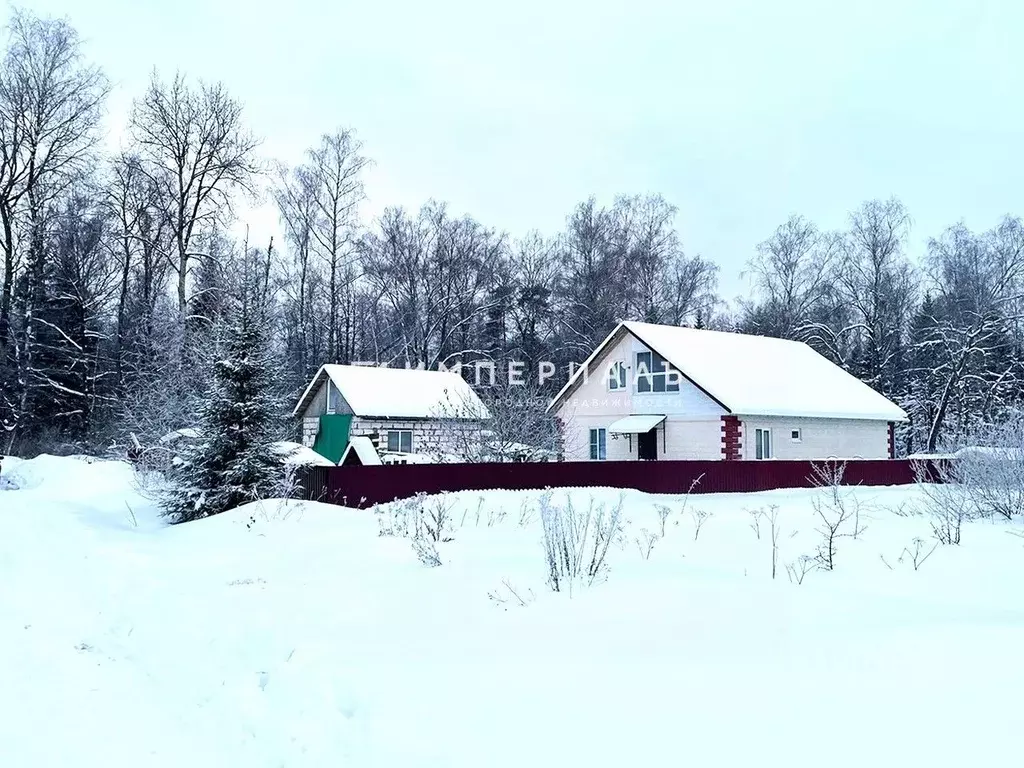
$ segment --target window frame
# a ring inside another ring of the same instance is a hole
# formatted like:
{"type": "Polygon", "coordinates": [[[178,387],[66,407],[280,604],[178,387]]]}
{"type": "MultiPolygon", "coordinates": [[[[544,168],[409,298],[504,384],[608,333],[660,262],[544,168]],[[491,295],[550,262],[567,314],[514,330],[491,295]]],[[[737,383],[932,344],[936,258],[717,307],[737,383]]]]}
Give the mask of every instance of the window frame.
{"type": "Polygon", "coordinates": [[[802,443],[802,428],[793,428],[790,430],[791,434],[791,442],[796,443],[802,443]]]}
{"type": "Polygon", "coordinates": [[[773,457],[773,450],[772,430],[769,428],[755,428],[755,460],[771,460],[773,457]]]}
{"type": "Polygon", "coordinates": [[[607,460],[607,430],[604,428],[591,428],[589,431],[589,451],[588,455],[591,461],[603,461],[607,460]]]}
{"type": "Polygon", "coordinates": [[[636,378],[635,393],[640,394],[678,394],[680,390],[681,374],[665,359],[651,349],[635,352],[636,378]],[[642,360],[646,356],[647,362],[642,365],[642,360]],[[648,372],[641,374],[641,369],[648,372]]]}
{"type": "Polygon", "coordinates": [[[606,382],[607,391],[624,391],[627,387],[627,369],[625,361],[619,360],[612,363],[609,367],[606,382]]]}
{"type": "Polygon", "coordinates": [[[413,454],[413,430],[409,429],[389,429],[387,432],[387,453],[413,454]],[[397,439],[398,449],[394,450],[391,446],[391,437],[393,434],[398,436],[397,439]],[[403,435],[408,435],[408,450],[403,450],[403,435]]]}
{"type": "Polygon", "coordinates": [[[325,414],[333,415],[338,413],[337,401],[341,398],[340,392],[332,380],[328,377],[326,382],[325,391],[325,414]]]}

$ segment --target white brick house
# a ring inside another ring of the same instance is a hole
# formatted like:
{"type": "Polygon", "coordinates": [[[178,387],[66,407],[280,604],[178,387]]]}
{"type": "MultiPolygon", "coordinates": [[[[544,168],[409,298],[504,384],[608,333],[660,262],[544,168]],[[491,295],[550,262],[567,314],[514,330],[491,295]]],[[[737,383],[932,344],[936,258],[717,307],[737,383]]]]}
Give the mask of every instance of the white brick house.
{"type": "Polygon", "coordinates": [[[624,321],[603,341],[554,398],[548,409],[562,421],[565,458],[570,461],[664,459],[722,460],[891,458],[893,454],[893,424],[908,418],[902,409],[801,342],[762,337],[624,321]]]}
{"type": "Polygon", "coordinates": [[[482,425],[491,415],[466,381],[453,372],[367,366],[323,365],[300,398],[293,412],[300,419],[302,444],[313,448],[335,463],[340,460],[353,437],[366,437],[386,463],[459,459],[481,442],[482,425]]]}

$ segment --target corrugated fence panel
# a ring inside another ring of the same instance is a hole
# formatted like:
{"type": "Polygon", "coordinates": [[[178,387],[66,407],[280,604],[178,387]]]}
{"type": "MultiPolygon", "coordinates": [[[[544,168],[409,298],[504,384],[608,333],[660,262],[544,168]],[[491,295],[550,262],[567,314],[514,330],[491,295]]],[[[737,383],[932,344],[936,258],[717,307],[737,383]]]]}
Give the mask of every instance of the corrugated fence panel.
{"type": "MultiPolygon", "coordinates": [[[[313,467],[300,474],[301,498],[355,507],[362,507],[409,497],[421,492],[429,494],[450,491],[503,489],[510,490],[580,487],[630,488],[653,493],[678,494],[690,491],[697,493],[746,492],[813,486],[813,463],[808,461],[660,461],[656,462],[569,462],[535,463],[422,464],[379,466],[313,467]]],[[[850,485],[900,485],[915,482],[915,465],[909,460],[850,460],[846,465],[843,483],[850,485]]]]}

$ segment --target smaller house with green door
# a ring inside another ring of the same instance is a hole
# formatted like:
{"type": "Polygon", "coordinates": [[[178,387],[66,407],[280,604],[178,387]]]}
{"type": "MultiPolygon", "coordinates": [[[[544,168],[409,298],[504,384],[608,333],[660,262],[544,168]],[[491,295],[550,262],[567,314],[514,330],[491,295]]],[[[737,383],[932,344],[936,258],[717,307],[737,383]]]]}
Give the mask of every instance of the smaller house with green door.
{"type": "Polygon", "coordinates": [[[483,438],[483,427],[490,414],[470,385],[455,372],[416,369],[328,364],[322,366],[307,387],[292,414],[300,418],[302,443],[334,463],[339,462],[354,437],[366,438],[380,456],[392,458],[390,463],[400,463],[406,460],[427,461],[458,461],[477,453],[483,438]]]}

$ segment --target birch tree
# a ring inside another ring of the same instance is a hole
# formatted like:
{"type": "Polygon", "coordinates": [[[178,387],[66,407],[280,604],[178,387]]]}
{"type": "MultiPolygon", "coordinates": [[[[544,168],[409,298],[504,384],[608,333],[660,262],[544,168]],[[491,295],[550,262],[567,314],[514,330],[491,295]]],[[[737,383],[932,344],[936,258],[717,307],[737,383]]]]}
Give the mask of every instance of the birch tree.
{"type": "Polygon", "coordinates": [[[154,71],[147,93],[135,103],[131,118],[131,134],[146,174],[159,187],[164,205],[171,246],[166,256],[176,278],[176,295],[179,314],[183,325],[188,315],[189,279],[193,263],[205,256],[196,246],[197,237],[214,226],[224,224],[236,192],[251,191],[253,178],[260,168],[255,154],[258,144],[242,121],[242,105],[230,96],[222,83],[189,85],[179,72],[171,82],[163,82],[154,71]]]}
{"type": "Polygon", "coordinates": [[[312,185],[315,210],[311,231],[314,248],[326,266],[328,314],[327,357],[330,362],[346,362],[350,361],[353,330],[352,303],[352,286],[355,280],[356,255],[357,207],[364,197],[362,174],[370,161],[361,154],[362,146],[351,131],[340,130],[322,137],[320,146],[309,151],[307,163],[303,173],[312,185]]]}
{"type": "Polygon", "coordinates": [[[743,305],[747,329],[758,333],[792,339],[804,336],[820,336],[822,317],[830,306],[835,264],[839,255],[839,241],[834,234],[821,232],[814,224],[795,214],[776,230],[770,238],[757,246],[755,257],[748,263],[748,269],[754,280],[754,300],[743,305]]]}
{"type": "Polygon", "coordinates": [[[904,244],[909,233],[910,217],[900,201],[894,198],[887,201],[874,200],[866,202],[850,215],[850,228],[844,239],[842,256],[837,275],[841,297],[853,313],[849,329],[852,343],[856,348],[855,372],[875,388],[887,395],[897,395],[902,385],[900,374],[904,366],[901,357],[905,352],[905,335],[915,299],[916,279],[904,252],[904,244]]]}
{"type": "Polygon", "coordinates": [[[0,294],[0,418],[14,440],[14,429],[28,410],[30,379],[41,375],[35,364],[38,308],[45,294],[43,279],[46,271],[45,226],[57,198],[86,171],[94,157],[100,114],[108,86],[100,70],[84,61],[77,32],[65,21],[37,17],[25,11],[15,11],[10,22],[6,51],[0,71],[0,249],[3,253],[3,283],[0,294]],[[19,329],[16,334],[12,324],[15,296],[14,285],[20,273],[22,279],[19,329]]]}

